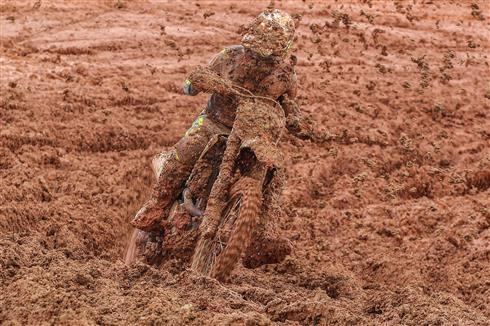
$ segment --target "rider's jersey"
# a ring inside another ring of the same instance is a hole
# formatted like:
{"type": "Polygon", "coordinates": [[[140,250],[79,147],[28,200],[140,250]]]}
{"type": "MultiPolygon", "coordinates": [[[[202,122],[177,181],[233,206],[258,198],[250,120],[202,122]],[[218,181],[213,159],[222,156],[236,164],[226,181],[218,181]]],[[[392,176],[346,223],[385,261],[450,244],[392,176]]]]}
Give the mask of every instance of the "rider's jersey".
{"type": "MultiPolygon", "coordinates": [[[[237,85],[246,88],[255,95],[267,97],[277,100],[286,93],[292,97],[294,97],[296,89],[296,76],[293,65],[285,61],[278,61],[271,59],[256,57],[252,52],[248,51],[241,45],[226,47],[208,63],[211,69],[224,78],[232,81],[237,85]]],[[[206,116],[213,120],[231,128],[235,118],[237,103],[234,97],[225,96],[214,92],[209,99],[205,111],[206,116]]],[[[192,89],[191,85],[186,83],[184,86],[184,92],[190,95],[194,95],[198,93],[192,89]]]]}

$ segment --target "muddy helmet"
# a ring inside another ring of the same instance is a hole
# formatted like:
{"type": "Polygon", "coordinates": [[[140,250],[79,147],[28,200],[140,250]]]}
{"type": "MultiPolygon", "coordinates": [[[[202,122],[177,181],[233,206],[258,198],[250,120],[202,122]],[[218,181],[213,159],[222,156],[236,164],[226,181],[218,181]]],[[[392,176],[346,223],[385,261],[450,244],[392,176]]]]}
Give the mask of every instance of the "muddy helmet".
{"type": "Polygon", "coordinates": [[[294,36],[295,28],[294,20],[288,13],[275,9],[271,9],[262,12],[256,17],[252,23],[247,26],[242,38],[242,45],[261,56],[266,57],[274,56],[283,57],[288,53],[292,45],[294,36]]]}

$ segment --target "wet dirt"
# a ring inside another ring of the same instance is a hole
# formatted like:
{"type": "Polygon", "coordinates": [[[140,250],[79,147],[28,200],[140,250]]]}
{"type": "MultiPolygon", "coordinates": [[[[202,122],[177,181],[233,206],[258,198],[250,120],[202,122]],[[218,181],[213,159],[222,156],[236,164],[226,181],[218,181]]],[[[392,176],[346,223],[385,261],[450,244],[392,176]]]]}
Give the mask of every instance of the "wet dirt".
{"type": "Polygon", "coordinates": [[[490,316],[490,144],[489,3],[484,1],[369,1],[351,2],[275,1],[275,6],[301,16],[294,53],[297,57],[299,105],[323,133],[322,142],[302,141],[286,135],[281,142],[287,181],[283,199],[285,214],[278,222],[283,233],[291,242],[294,251],[284,263],[251,269],[236,267],[229,285],[179,269],[159,270],[141,263],[129,267],[124,264],[124,254],[131,231],[129,221],[150,193],[153,176],[150,164],[152,156],[177,142],[204,106],[207,95],[182,96],[181,83],[194,67],[205,64],[225,46],[238,43],[240,26],[247,23],[270,2],[226,1],[179,2],[137,1],[6,1],[0,4],[1,43],[0,160],[0,324],[106,324],[393,325],[488,325],[490,316]]]}

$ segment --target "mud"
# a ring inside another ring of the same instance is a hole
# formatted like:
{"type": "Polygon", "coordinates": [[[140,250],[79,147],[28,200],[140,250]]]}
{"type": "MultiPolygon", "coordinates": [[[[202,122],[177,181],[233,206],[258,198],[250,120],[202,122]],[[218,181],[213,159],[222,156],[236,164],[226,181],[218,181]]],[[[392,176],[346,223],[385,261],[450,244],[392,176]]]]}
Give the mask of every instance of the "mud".
{"type": "Polygon", "coordinates": [[[0,3],[1,42],[0,165],[0,324],[155,324],[420,325],[488,325],[490,316],[490,227],[489,196],[490,144],[489,3],[484,1],[371,1],[351,2],[275,1],[275,6],[301,16],[295,48],[299,104],[323,134],[321,142],[302,141],[286,135],[281,142],[287,181],[282,206],[286,214],[278,220],[282,233],[290,240],[294,250],[284,263],[251,269],[237,267],[229,285],[176,268],[162,271],[140,263],[130,267],[124,264],[125,247],[130,235],[129,221],[150,193],[153,176],[150,164],[152,156],[177,142],[203,107],[207,96],[188,97],[181,95],[181,82],[196,65],[203,65],[226,45],[238,43],[240,24],[245,24],[270,2],[224,1],[181,2],[133,1],[7,1],[0,3]]]}

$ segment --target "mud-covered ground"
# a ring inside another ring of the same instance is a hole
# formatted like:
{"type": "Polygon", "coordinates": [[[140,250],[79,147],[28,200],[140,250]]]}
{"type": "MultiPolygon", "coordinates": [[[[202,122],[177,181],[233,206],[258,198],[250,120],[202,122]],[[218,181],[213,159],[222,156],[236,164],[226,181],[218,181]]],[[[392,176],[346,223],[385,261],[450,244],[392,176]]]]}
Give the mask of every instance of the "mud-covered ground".
{"type": "Polygon", "coordinates": [[[269,4],[264,1],[47,1],[7,0],[0,3],[1,44],[0,159],[0,324],[76,324],[265,325],[269,324],[306,325],[490,325],[490,45],[490,9],[487,1],[299,1],[276,1],[276,7],[302,16],[295,49],[300,86],[299,101],[303,110],[325,134],[323,144],[284,137],[281,147],[285,151],[288,183],[284,195],[286,214],[278,224],[294,246],[294,252],[285,262],[252,270],[236,268],[231,284],[224,285],[188,271],[175,273],[142,265],[124,266],[123,257],[130,229],[128,222],[146,198],[152,182],[149,158],[176,142],[203,107],[207,96],[187,97],[181,94],[181,81],[196,65],[204,64],[224,46],[239,42],[238,29],[269,4]]]}

